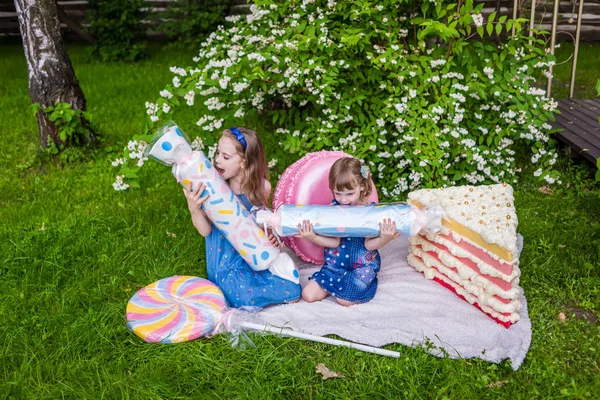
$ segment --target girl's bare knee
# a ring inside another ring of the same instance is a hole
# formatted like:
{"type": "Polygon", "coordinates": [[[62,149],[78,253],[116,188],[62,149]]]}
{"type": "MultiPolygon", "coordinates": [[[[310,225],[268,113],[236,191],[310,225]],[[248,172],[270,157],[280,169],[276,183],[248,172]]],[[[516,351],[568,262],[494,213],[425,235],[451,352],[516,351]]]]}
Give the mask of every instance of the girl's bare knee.
{"type": "Polygon", "coordinates": [[[337,298],[339,299],[336,299],[339,304],[343,306],[348,307],[359,303],[355,302],[351,302],[341,299],[337,298]]]}
{"type": "Polygon", "coordinates": [[[327,293],[317,284],[311,281],[305,287],[302,291],[302,299],[305,301],[310,303],[322,300],[327,296],[327,293]]]}

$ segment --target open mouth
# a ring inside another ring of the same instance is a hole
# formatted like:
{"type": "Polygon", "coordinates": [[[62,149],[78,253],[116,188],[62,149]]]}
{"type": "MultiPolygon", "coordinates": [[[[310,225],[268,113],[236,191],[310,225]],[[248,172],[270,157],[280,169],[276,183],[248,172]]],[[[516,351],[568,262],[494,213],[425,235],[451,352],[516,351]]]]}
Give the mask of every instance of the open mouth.
{"type": "Polygon", "coordinates": [[[221,175],[223,175],[224,171],[225,170],[217,167],[216,168],[217,172],[221,175]]]}

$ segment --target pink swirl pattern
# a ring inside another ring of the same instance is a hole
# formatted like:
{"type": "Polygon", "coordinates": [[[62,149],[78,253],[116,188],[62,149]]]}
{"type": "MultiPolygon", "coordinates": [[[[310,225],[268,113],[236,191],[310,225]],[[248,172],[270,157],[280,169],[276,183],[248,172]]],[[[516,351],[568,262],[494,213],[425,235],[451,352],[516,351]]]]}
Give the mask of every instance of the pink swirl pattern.
{"type": "Polygon", "coordinates": [[[204,336],[212,332],[225,304],[225,300],[223,294],[219,288],[211,282],[205,279],[191,276],[173,276],[153,283],[138,291],[129,301],[126,310],[128,328],[135,334],[146,342],[157,343],[176,343],[188,341],[204,336]]]}

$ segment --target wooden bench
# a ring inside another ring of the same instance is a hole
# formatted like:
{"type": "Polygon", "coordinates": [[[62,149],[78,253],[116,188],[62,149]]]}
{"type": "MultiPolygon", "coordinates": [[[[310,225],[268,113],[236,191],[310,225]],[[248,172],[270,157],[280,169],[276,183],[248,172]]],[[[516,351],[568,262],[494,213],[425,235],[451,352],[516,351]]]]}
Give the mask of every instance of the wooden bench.
{"type": "Polygon", "coordinates": [[[562,114],[557,115],[554,127],[558,128],[563,130],[555,134],[558,140],[563,141],[582,157],[596,165],[596,159],[600,158],[600,123],[598,119],[600,115],[600,99],[563,99],[558,101],[558,108],[562,114]]]}

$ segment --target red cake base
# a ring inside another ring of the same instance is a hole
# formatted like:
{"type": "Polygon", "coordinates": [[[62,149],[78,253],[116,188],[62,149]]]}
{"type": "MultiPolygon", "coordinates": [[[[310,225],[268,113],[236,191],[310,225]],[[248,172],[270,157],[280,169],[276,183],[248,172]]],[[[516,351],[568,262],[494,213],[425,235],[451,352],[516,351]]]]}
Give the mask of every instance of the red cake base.
{"type": "MultiPolygon", "coordinates": [[[[489,317],[507,329],[512,325],[512,323],[507,321],[508,322],[501,321],[494,317],[488,314],[483,311],[476,301],[473,305],[483,312],[489,317]]],[[[463,296],[456,292],[456,290],[451,286],[445,282],[438,278],[434,277],[433,280],[450,290],[459,297],[463,300],[466,301],[466,300],[463,296]]]]}

